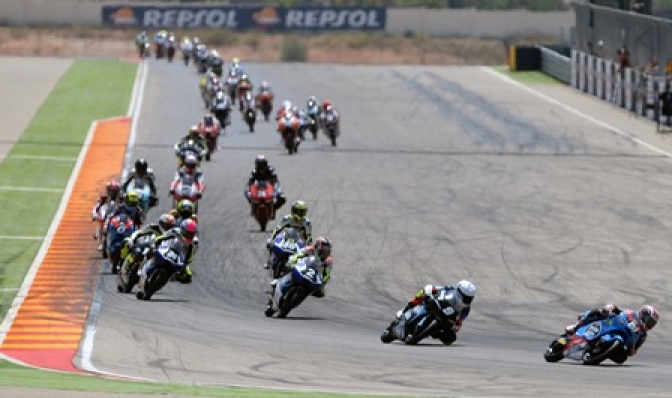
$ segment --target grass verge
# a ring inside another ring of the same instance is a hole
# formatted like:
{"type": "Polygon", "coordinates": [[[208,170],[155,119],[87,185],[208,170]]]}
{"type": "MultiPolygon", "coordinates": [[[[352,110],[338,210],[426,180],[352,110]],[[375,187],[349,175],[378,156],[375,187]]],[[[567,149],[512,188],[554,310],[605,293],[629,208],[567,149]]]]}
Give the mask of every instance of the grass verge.
{"type": "Polygon", "coordinates": [[[521,83],[531,85],[562,85],[563,83],[553,77],[539,71],[510,71],[509,66],[498,66],[493,68],[497,71],[504,74],[521,83]]]}
{"type": "MultiPolygon", "coordinates": [[[[78,59],[58,82],[9,154],[0,165],[0,186],[47,188],[46,192],[7,190],[0,191],[0,208],[6,209],[2,225],[12,226],[4,234],[25,237],[40,237],[45,235],[57,209],[65,187],[90,126],[93,120],[125,115],[129,103],[137,65],[114,60],[78,59]],[[56,156],[61,160],[27,159],[20,156],[56,156]]],[[[42,242],[32,239],[14,239],[0,238],[0,242],[5,249],[0,252],[0,315],[3,319],[42,242]]]]}

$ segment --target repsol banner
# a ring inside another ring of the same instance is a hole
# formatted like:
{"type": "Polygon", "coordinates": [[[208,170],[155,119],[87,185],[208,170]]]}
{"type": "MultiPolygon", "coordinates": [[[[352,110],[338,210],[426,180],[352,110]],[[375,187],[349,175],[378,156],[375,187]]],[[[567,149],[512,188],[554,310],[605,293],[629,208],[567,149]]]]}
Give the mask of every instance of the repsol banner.
{"type": "Polygon", "coordinates": [[[276,31],[319,30],[384,30],[386,21],[386,8],[355,7],[351,8],[304,8],[258,7],[241,8],[233,7],[163,7],[137,6],[102,6],[102,24],[116,26],[132,26],[145,29],[172,28],[204,28],[240,30],[259,29],[276,31]]]}

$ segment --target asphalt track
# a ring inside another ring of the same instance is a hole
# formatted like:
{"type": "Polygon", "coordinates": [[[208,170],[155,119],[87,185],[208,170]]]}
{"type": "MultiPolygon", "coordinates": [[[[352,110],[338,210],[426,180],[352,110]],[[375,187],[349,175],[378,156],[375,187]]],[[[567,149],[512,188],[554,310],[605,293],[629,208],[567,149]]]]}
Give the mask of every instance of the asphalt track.
{"type": "MultiPolygon", "coordinates": [[[[203,165],[208,185],[201,207],[201,245],[192,286],[172,284],[147,303],[116,292],[114,275],[103,276],[101,307],[91,363],[101,371],[187,384],[260,386],[285,389],[473,397],[574,396],[579,392],[594,396],[669,396],[672,387],[669,314],[670,267],[669,159],[630,139],[474,67],[360,66],[284,64],[255,64],[246,66],[254,82],[265,79],[272,83],[279,101],[286,98],[303,103],[309,94],[330,98],[343,113],[342,137],[337,148],[329,147],[324,137],[303,143],[295,156],[285,154],[271,123],[260,123],[255,134],[247,133],[238,113],[212,162],[203,165]],[[306,199],[316,235],[325,235],[334,241],[335,269],[325,299],[309,299],[285,320],[264,318],[268,274],[262,267],[266,234],[259,233],[241,193],[257,153],[265,153],[277,170],[289,201],[306,199]],[[662,321],[640,353],[622,366],[585,367],[569,361],[547,365],[541,356],[549,341],[581,311],[608,301],[634,308],[648,301],[660,306],[662,321]],[[447,348],[429,340],[417,347],[381,343],[378,335],[413,292],[428,283],[448,283],[469,277],[479,288],[473,311],[454,345],[447,348]]],[[[133,157],[146,157],[154,168],[163,197],[152,218],[169,209],[168,184],[175,170],[172,146],[203,113],[197,89],[198,78],[193,68],[151,60],[133,157]]],[[[564,88],[551,88],[581,109],[671,151],[670,143],[653,136],[653,126],[634,120],[564,88]]]]}

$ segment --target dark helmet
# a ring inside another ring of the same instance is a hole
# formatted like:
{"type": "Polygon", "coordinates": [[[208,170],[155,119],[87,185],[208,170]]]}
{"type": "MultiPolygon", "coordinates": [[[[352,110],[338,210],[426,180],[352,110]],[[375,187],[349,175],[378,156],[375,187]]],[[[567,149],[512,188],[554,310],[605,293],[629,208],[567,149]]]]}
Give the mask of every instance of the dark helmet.
{"type": "Polygon", "coordinates": [[[148,171],[148,162],[143,158],[141,158],[136,160],[135,165],[135,170],[138,175],[145,175],[148,171]]]}
{"type": "Polygon", "coordinates": [[[211,64],[211,68],[212,72],[219,76],[221,76],[223,72],[223,67],[224,63],[222,59],[218,56],[212,59],[211,64]]]}
{"type": "Polygon", "coordinates": [[[206,126],[212,126],[215,124],[215,120],[213,115],[208,113],[209,114],[205,114],[203,118],[203,124],[206,126]]]}
{"type": "Polygon", "coordinates": [[[318,257],[321,261],[325,261],[331,254],[332,246],[331,242],[325,237],[318,237],[314,243],[315,252],[318,257]]]}
{"type": "Polygon", "coordinates": [[[121,187],[118,181],[114,180],[112,180],[107,183],[106,187],[106,191],[108,198],[114,199],[118,198],[121,191],[121,187]]]}
{"type": "Polygon", "coordinates": [[[194,204],[191,200],[187,199],[183,199],[178,202],[177,208],[177,212],[180,218],[183,219],[187,219],[192,217],[194,213],[195,208],[194,204]]]}
{"type": "Polygon", "coordinates": [[[186,219],[181,222],[180,227],[180,232],[182,236],[185,240],[187,244],[191,244],[196,236],[198,229],[197,224],[194,220],[190,219],[186,219]]]}
{"type": "Polygon", "coordinates": [[[255,170],[258,171],[265,171],[268,167],[268,162],[264,155],[262,154],[261,154],[256,157],[255,162],[255,170]]]}
{"type": "Polygon", "coordinates": [[[646,331],[650,330],[655,327],[659,319],[659,313],[657,309],[650,305],[643,305],[638,312],[638,314],[640,323],[642,324],[646,331]]]}

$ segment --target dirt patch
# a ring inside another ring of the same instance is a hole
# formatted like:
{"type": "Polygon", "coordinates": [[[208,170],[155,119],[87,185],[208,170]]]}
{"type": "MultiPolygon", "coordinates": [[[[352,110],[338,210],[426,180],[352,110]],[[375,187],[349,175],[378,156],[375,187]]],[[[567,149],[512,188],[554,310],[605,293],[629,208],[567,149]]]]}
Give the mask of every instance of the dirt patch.
{"type": "MultiPolygon", "coordinates": [[[[439,38],[423,36],[406,36],[375,33],[340,33],[313,35],[266,34],[261,32],[239,33],[219,31],[177,31],[178,38],[184,35],[201,37],[203,42],[217,49],[227,58],[236,56],[247,62],[280,62],[285,39],[298,40],[307,50],[307,62],[318,63],[391,64],[463,65],[499,65],[506,61],[506,47],[501,40],[465,38],[439,38]]],[[[100,28],[60,27],[30,28],[6,27],[0,29],[0,54],[24,56],[96,57],[131,58],[136,57],[134,43],[135,31],[100,28]]]]}

